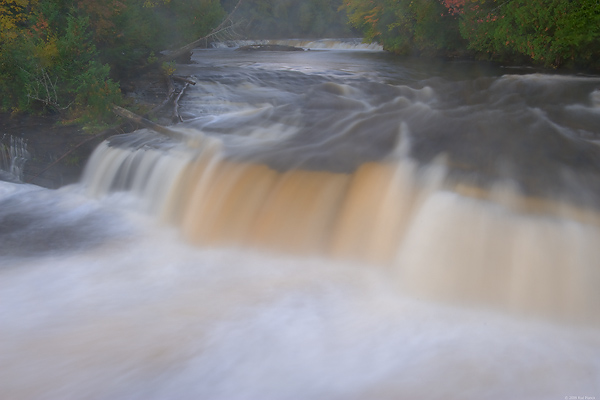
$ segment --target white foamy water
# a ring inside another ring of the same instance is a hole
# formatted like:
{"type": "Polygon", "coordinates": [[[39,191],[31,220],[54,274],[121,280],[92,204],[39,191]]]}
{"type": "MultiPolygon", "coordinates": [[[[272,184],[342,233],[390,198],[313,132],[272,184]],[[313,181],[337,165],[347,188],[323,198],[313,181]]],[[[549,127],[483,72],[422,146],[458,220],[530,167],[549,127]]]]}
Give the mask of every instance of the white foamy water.
{"type": "Polygon", "coordinates": [[[227,48],[260,45],[281,45],[298,47],[309,50],[341,50],[364,51],[383,51],[383,47],[377,43],[365,43],[359,38],[354,38],[350,39],[314,39],[316,40],[304,39],[256,40],[239,40],[220,42],[214,42],[210,44],[215,48],[227,48]]]}
{"type": "MultiPolygon", "coordinates": [[[[182,243],[174,232],[127,208],[133,205],[125,196],[112,196],[79,217],[109,213],[119,205],[117,235],[88,250],[23,258],[4,258],[0,272],[0,378],[0,392],[5,399],[299,399],[314,398],[389,399],[423,397],[435,399],[515,398],[539,399],[599,393],[600,343],[597,332],[512,317],[483,310],[446,306],[409,297],[388,280],[387,273],[358,264],[263,254],[249,250],[194,248],[182,243]]],[[[76,202],[80,195],[66,192],[59,203],[76,202]]],[[[4,201],[11,184],[2,184],[4,201]]],[[[50,206],[43,197],[37,204],[50,206]]]]}
{"type": "Polygon", "coordinates": [[[597,78],[502,74],[487,65],[463,63],[442,64],[393,58],[377,52],[330,51],[257,54],[215,49],[195,52],[193,64],[178,68],[197,82],[180,101],[185,122],[176,127],[186,139],[180,143],[145,130],[112,138],[99,146],[89,162],[81,183],[54,191],[0,181],[0,400],[242,399],[571,399],[600,397],[600,217],[597,78]]]}

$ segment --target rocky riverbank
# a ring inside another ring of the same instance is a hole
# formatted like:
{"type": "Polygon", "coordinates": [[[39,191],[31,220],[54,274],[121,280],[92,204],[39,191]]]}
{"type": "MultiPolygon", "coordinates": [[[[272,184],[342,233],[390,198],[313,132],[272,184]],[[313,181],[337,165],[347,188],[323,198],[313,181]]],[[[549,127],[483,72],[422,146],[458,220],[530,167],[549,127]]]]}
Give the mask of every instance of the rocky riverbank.
{"type": "MultiPolygon", "coordinates": [[[[0,113],[0,171],[0,179],[9,180],[18,180],[52,189],[78,182],[89,157],[98,144],[110,136],[132,131],[139,128],[132,123],[125,123],[100,132],[90,133],[79,124],[63,124],[59,116],[45,115],[46,116],[0,113]],[[17,150],[27,159],[20,169],[20,177],[10,170],[10,164],[14,162],[15,142],[24,148],[17,150]],[[10,155],[12,146],[13,156],[10,155]]],[[[149,110],[165,100],[167,89],[164,77],[159,72],[150,72],[140,77],[122,82],[122,91],[136,109],[149,110]]]]}

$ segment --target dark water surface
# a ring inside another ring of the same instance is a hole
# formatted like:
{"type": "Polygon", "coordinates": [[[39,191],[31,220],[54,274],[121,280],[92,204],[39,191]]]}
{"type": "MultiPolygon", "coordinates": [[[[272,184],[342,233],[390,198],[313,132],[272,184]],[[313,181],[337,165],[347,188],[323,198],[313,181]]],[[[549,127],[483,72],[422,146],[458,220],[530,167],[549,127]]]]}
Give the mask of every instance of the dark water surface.
{"type": "Polygon", "coordinates": [[[600,396],[600,77],[558,75],[463,61],[449,62],[394,57],[370,47],[322,41],[303,45],[314,49],[306,52],[241,52],[228,48],[195,51],[192,64],[178,66],[178,73],[196,80],[181,100],[184,122],[174,126],[188,138],[180,143],[145,130],[115,137],[100,145],[88,163],[82,183],[53,190],[0,181],[0,398],[13,399],[541,399],[600,396]]]}

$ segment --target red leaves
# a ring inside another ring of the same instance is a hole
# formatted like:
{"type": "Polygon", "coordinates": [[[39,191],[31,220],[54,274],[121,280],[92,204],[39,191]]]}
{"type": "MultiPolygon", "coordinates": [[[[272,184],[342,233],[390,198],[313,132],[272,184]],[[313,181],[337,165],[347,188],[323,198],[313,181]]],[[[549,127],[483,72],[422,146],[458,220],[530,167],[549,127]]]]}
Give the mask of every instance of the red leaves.
{"type": "Polygon", "coordinates": [[[462,14],[464,5],[466,0],[441,0],[441,2],[448,10],[449,14],[454,15],[462,14]]]}

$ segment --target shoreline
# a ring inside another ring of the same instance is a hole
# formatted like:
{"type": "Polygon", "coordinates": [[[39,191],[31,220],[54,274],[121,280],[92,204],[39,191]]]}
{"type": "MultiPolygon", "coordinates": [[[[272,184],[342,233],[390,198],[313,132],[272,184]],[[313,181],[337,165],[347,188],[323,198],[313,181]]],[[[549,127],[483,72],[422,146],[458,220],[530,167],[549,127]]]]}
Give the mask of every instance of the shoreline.
{"type": "MultiPolygon", "coordinates": [[[[94,150],[100,143],[111,136],[134,131],[140,128],[128,122],[113,126],[99,132],[93,133],[87,132],[82,124],[63,124],[59,115],[12,114],[8,112],[0,112],[0,146],[9,146],[11,136],[24,141],[29,157],[23,167],[23,183],[35,185],[51,189],[57,189],[63,186],[79,182],[87,161],[94,150]]],[[[139,77],[122,81],[121,86],[124,97],[128,99],[136,106],[149,109],[161,103],[166,96],[167,90],[163,76],[157,71],[151,71],[139,77]]],[[[2,159],[0,155],[0,169],[2,159]]]]}

